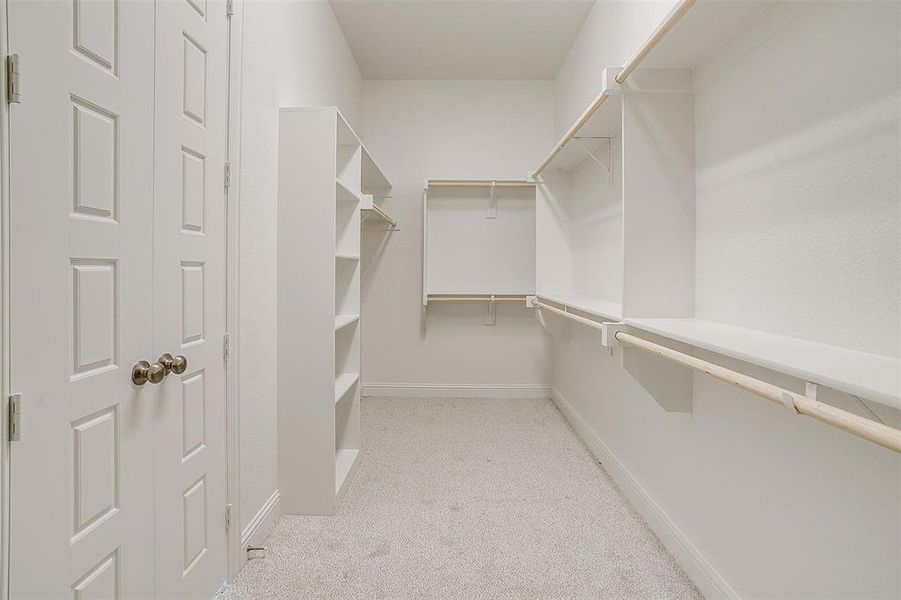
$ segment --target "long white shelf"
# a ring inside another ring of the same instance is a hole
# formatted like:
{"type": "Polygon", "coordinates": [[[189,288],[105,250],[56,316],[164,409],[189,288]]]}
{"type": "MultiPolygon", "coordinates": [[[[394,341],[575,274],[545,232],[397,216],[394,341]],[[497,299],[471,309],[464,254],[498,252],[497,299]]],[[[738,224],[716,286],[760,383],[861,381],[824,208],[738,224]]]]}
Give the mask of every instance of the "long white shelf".
{"type": "Polygon", "coordinates": [[[872,354],[699,319],[659,319],[625,319],[625,323],[632,327],[720,354],[767,368],[869,400],[901,409],[901,359],[872,354]]]}
{"type": "Polygon", "coordinates": [[[346,484],[350,482],[352,475],[356,469],[358,460],[361,451],[357,449],[339,449],[336,451],[335,466],[335,490],[336,498],[340,498],[346,492],[346,484]]]}
{"type": "Polygon", "coordinates": [[[359,374],[341,374],[335,378],[335,404],[337,404],[353,387],[359,379],[359,374]]]}
{"type": "Polygon", "coordinates": [[[571,294],[565,294],[555,293],[551,294],[543,293],[539,293],[536,297],[588,314],[595,316],[608,321],[620,321],[622,318],[622,306],[618,303],[593,297],[571,294]]]}
{"type": "Polygon", "coordinates": [[[335,332],[341,329],[358,321],[360,317],[355,314],[339,314],[335,316],[335,332]]]}
{"type": "Polygon", "coordinates": [[[356,254],[344,253],[336,253],[335,256],[336,260],[356,261],[360,261],[360,256],[356,254]]]}
{"type": "Polygon", "coordinates": [[[341,202],[358,203],[363,201],[362,196],[349,188],[340,178],[336,178],[336,201],[341,202]]]}

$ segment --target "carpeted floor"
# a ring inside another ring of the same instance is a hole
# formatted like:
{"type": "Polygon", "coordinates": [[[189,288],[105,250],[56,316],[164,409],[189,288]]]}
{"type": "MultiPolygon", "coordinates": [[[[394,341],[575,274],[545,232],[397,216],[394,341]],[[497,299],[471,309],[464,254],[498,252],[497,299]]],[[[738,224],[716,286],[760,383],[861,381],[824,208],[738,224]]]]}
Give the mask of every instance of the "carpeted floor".
{"type": "Polygon", "coordinates": [[[282,517],[267,540],[265,558],[251,559],[225,594],[230,599],[330,597],[335,598],[700,598],[700,594],[600,468],[550,400],[363,399],[364,452],[361,466],[337,514],[331,517],[282,517]]]}

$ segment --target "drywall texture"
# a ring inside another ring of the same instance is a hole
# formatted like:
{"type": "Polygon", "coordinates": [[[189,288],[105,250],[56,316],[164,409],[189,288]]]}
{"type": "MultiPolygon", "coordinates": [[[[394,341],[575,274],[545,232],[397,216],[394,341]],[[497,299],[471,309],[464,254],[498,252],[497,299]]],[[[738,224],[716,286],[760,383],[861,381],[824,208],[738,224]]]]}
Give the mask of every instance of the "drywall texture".
{"type": "Polygon", "coordinates": [[[864,2],[795,3],[771,10],[701,73],[696,96],[697,209],[696,312],[698,317],[885,355],[900,355],[901,333],[901,91],[901,4],[864,2]],[[845,73],[843,84],[836,85],[834,73],[845,73]],[[748,48],[749,43],[766,38],[764,45],[748,48]]]}
{"type": "MultiPolygon", "coordinates": [[[[423,188],[426,178],[466,178],[523,179],[552,144],[553,95],[551,82],[433,81],[366,81],[364,88],[365,143],[394,185],[393,196],[384,206],[399,222],[400,232],[364,230],[363,245],[364,258],[362,323],[364,384],[550,385],[550,342],[530,310],[509,304],[498,307],[496,326],[484,325],[485,305],[479,304],[458,305],[450,303],[430,306],[426,316],[421,307],[423,188]]],[[[466,232],[461,232],[460,243],[467,243],[466,232]]]]}
{"type": "Polygon", "coordinates": [[[644,1],[602,0],[595,3],[557,74],[554,82],[555,104],[555,131],[557,138],[564,133],[601,89],[603,69],[607,67],[622,65],[637,47],[639,40],[643,40],[672,8],[676,1],[644,1]]]}
{"type": "MultiPolygon", "coordinates": [[[[697,218],[697,315],[888,354],[898,354],[899,278],[899,9],[898,3],[818,3],[777,4],[696,72],[697,218]]],[[[620,350],[611,356],[599,348],[594,331],[555,323],[554,388],[587,423],[616,461],[634,478],[702,559],[702,567],[683,564],[707,594],[752,597],[884,598],[901,596],[901,459],[892,452],[806,418],[802,418],[703,375],[694,374],[694,406],[691,414],[666,413],[620,364],[620,350]]],[[[803,389],[803,382],[699,352],[699,356],[794,389],[803,389]]],[[[846,410],[861,411],[851,400],[832,393],[821,398],[846,410]]],[[[885,418],[898,425],[898,415],[885,412],[885,418]]]]}
{"type": "Polygon", "coordinates": [[[240,268],[240,346],[241,478],[240,521],[243,529],[271,496],[277,485],[276,438],[276,257],[278,107],[337,105],[354,128],[359,129],[362,115],[362,76],[328,3],[324,1],[286,2],[244,2],[243,31],[243,71],[240,194],[241,203],[240,268]]]}

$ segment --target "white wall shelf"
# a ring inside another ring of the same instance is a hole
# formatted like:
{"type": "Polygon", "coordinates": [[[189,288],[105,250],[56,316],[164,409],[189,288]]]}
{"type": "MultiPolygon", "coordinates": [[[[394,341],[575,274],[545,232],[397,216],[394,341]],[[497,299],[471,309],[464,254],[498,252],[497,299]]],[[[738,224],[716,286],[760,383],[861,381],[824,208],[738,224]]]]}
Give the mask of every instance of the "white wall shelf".
{"type": "Polygon", "coordinates": [[[571,294],[557,294],[539,293],[537,297],[542,300],[548,301],[601,319],[607,321],[620,321],[622,318],[622,308],[620,304],[613,302],[601,299],[571,294]]]}
{"type": "Polygon", "coordinates": [[[532,182],[507,180],[431,179],[426,182],[423,197],[423,276],[422,305],[427,306],[430,299],[439,296],[518,296],[533,295],[535,288],[535,186],[532,182]]]}
{"type": "Polygon", "coordinates": [[[347,184],[340,179],[336,179],[336,201],[340,203],[357,203],[362,202],[362,196],[357,192],[350,189],[347,184]]]}
{"type": "Polygon", "coordinates": [[[336,253],[335,256],[336,260],[356,261],[360,261],[360,255],[352,254],[336,253]]]}
{"type": "Polygon", "coordinates": [[[901,360],[769,333],[698,319],[653,319],[626,319],[625,323],[631,327],[763,367],[866,399],[901,409],[901,360]]]}
{"type": "Polygon", "coordinates": [[[334,402],[336,404],[347,396],[349,391],[356,385],[359,380],[359,374],[341,374],[335,378],[335,384],[334,402]]]}
{"type": "Polygon", "coordinates": [[[335,332],[345,327],[357,322],[359,319],[359,315],[353,314],[339,314],[335,316],[335,332]]]}

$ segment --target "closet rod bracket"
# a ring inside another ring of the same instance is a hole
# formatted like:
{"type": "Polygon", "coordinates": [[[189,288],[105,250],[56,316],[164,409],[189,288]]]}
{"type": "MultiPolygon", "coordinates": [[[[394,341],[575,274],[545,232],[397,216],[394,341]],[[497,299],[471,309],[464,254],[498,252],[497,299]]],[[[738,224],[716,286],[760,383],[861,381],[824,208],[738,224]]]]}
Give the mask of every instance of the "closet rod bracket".
{"type": "Polygon", "coordinates": [[[601,330],[602,336],[601,344],[606,348],[610,349],[611,353],[613,348],[622,345],[616,338],[616,334],[622,331],[627,331],[627,327],[624,323],[618,322],[603,322],[601,330]]]}
{"type": "Polygon", "coordinates": [[[496,304],[495,296],[492,294],[488,300],[486,308],[485,325],[490,326],[496,325],[496,304]]]}

